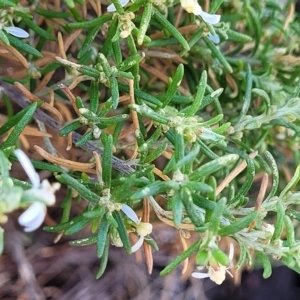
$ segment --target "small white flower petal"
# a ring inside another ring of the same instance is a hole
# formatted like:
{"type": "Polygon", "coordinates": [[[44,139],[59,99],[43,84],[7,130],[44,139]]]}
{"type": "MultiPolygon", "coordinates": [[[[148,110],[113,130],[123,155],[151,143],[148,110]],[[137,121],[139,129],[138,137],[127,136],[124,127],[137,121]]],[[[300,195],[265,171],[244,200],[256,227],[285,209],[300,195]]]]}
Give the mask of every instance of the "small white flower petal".
{"type": "Polygon", "coordinates": [[[210,33],[209,32],[208,36],[213,43],[215,44],[219,44],[220,43],[220,39],[218,35],[216,34],[217,35],[213,35],[210,33]]]}
{"type": "Polygon", "coordinates": [[[136,227],[136,231],[139,236],[145,236],[149,234],[151,234],[153,228],[152,224],[145,222],[140,222],[136,227]]]}
{"type": "Polygon", "coordinates": [[[202,9],[200,5],[197,3],[196,4],[193,8],[192,12],[193,14],[198,16],[199,15],[202,13],[202,9]]]}
{"type": "Polygon", "coordinates": [[[30,160],[27,156],[22,150],[18,149],[14,151],[14,153],[17,157],[20,163],[25,171],[31,182],[33,186],[33,188],[38,188],[40,184],[40,180],[39,176],[35,170],[30,160]]]}
{"type": "Polygon", "coordinates": [[[46,207],[43,203],[39,202],[34,202],[34,203],[30,205],[30,206],[18,219],[19,224],[25,227],[24,230],[26,232],[30,232],[36,230],[42,224],[46,214],[46,207]]]}
{"type": "Polygon", "coordinates": [[[140,236],[139,240],[137,242],[133,247],[132,245],[131,252],[133,253],[137,251],[139,249],[140,249],[144,241],[144,237],[142,236],[140,236]]]}
{"type": "MultiPolygon", "coordinates": [[[[116,10],[115,6],[114,4],[110,4],[107,8],[107,11],[110,12],[115,12],[116,10]]],[[[129,0],[119,0],[120,3],[122,7],[123,7],[128,4],[129,0]]]]}
{"type": "Polygon", "coordinates": [[[208,269],[208,273],[211,280],[215,282],[215,283],[219,285],[222,284],[226,277],[227,268],[224,266],[220,264],[218,265],[220,266],[213,268],[215,267],[209,266],[208,269]]]}
{"type": "Polygon", "coordinates": [[[39,199],[38,200],[38,201],[48,206],[52,205],[54,204],[56,199],[54,194],[44,189],[37,189],[33,188],[24,191],[24,195],[35,200],[39,199]]]}
{"type": "Polygon", "coordinates": [[[128,217],[134,222],[137,224],[141,222],[140,221],[138,217],[132,208],[131,208],[127,205],[126,204],[122,204],[122,208],[121,209],[127,217],[128,217]]]}
{"type": "Polygon", "coordinates": [[[207,273],[193,272],[191,275],[192,277],[200,279],[207,278],[209,277],[209,274],[207,273]]]}
{"type": "Polygon", "coordinates": [[[205,22],[213,25],[219,23],[221,18],[221,16],[220,15],[212,14],[207,13],[203,11],[201,11],[200,15],[205,22]]]}
{"type": "Polygon", "coordinates": [[[28,38],[29,36],[29,35],[26,31],[22,29],[17,27],[12,26],[10,27],[4,27],[4,30],[8,33],[19,38],[28,38]]]}

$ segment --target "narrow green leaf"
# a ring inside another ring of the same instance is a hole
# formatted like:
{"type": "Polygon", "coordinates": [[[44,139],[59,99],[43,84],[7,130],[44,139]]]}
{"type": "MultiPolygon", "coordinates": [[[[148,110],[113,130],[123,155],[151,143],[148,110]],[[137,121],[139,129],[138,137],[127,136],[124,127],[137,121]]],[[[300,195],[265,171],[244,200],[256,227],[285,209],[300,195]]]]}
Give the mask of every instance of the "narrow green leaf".
{"type": "Polygon", "coordinates": [[[109,242],[108,239],[109,223],[106,218],[105,216],[104,216],[101,221],[99,229],[97,236],[98,237],[97,242],[97,256],[100,258],[103,254],[104,253],[106,244],[109,242]]]}
{"type": "Polygon", "coordinates": [[[7,141],[4,141],[2,145],[2,149],[15,145],[20,135],[27,125],[28,125],[32,118],[38,106],[38,104],[39,103],[35,102],[31,104],[30,104],[28,109],[24,115],[20,119],[20,121],[16,124],[14,128],[6,140],[7,141]]]}
{"type": "Polygon", "coordinates": [[[123,246],[127,253],[130,254],[131,252],[131,246],[130,242],[125,225],[121,217],[119,212],[117,211],[115,211],[112,213],[118,225],[118,227],[117,229],[121,240],[123,244],[123,246]]]}
{"type": "Polygon", "coordinates": [[[236,194],[234,200],[233,198],[232,203],[238,203],[240,199],[240,198],[244,197],[251,187],[252,186],[255,174],[255,165],[253,160],[249,158],[246,158],[247,166],[247,170],[246,179],[245,181],[239,190],[236,194]]]}
{"type": "MultiPolygon", "coordinates": [[[[118,40],[114,42],[112,42],[112,47],[113,53],[117,67],[118,66],[122,63],[123,58],[122,55],[122,51],[120,45],[120,41],[118,40]]],[[[119,72],[120,71],[118,67],[119,72]]]]}
{"type": "Polygon", "coordinates": [[[215,159],[219,158],[219,156],[212,151],[200,138],[197,138],[197,142],[200,146],[200,152],[201,152],[210,159],[214,160],[215,159]]]}
{"type": "Polygon", "coordinates": [[[109,211],[108,211],[105,216],[111,228],[112,227],[116,229],[118,228],[118,224],[117,222],[114,218],[111,212],[109,211]]]}
{"type": "Polygon", "coordinates": [[[294,174],[291,180],[290,181],[280,194],[279,198],[281,198],[281,199],[291,190],[296,186],[300,179],[300,164],[296,169],[294,174]]]}
{"type": "Polygon", "coordinates": [[[197,89],[196,95],[194,100],[192,104],[187,110],[185,114],[187,115],[185,116],[194,116],[200,108],[206,88],[207,80],[207,74],[206,70],[204,70],[201,75],[201,76],[197,89]]]}
{"type": "Polygon", "coordinates": [[[262,89],[257,88],[253,88],[252,91],[252,93],[256,95],[261,97],[265,102],[267,106],[267,108],[270,108],[271,104],[271,100],[269,96],[266,91],[265,91],[262,89]]]}
{"type": "Polygon", "coordinates": [[[167,174],[173,170],[175,169],[176,165],[175,155],[174,154],[168,162],[163,171],[163,174],[167,174]]]}
{"type": "MultiPolygon", "coordinates": [[[[77,222],[81,223],[83,219],[84,220],[88,220],[82,215],[84,214],[81,214],[75,217],[71,220],[67,222],[62,223],[54,226],[47,226],[43,227],[44,230],[48,232],[63,232],[69,228],[73,225],[79,223],[77,222]]],[[[91,223],[91,220],[90,221],[91,223]]]]}
{"type": "Polygon", "coordinates": [[[296,210],[291,209],[287,209],[289,210],[286,210],[286,215],[287,215],[292,218],[295,219],[300,222],[300,212],[296,210]]]}
{"type": "Polygon", "coordinates": [[[176,92],[177,92],[182,80],[184,73],[184,69],[183,64],[179,64],[170,84],[167,91],[161,100],[162,102],[162,107],[164,107],[169,104],[176,92]]]}
{"type": "Polygon", "coordinates": [[[245,245],[244,243],[239,243],[240,249],[239,258],[235,266],[235,267],[236,270],[240,269],[243,264],[244,264],[247,257],[247,254],[248,250],[245,245]]]}
{"type": "Polygon", "coordinates": [[[168,146],[167,144],[162,144],[164,145],[161,145],[154,150],[145,158],[144,163],[149,163],[153,161],[162,155],[162,153],[166,150],[168,146]]]}
{"type": "MultiPolygon", "coordinates": [[[[0,168],[1,180],[9,178],[9,161],[3,152],[3,151],[0,150],[0,168]]],[[[1,183],[2,185],[2,180],[1,183]]]]}
{"type": "Polygon", "coordinates": [[[218,231],[218,235],[222,236],[227,236],[232,235],[248,227],[259,215],[260,214],[256,211],[253,211],[248,215],[241,219],[227,226],[222,228],[218,231]]]}
{"type": "Polygon", "coordinates": [[[271,241],[273,241],[280,238],[283,230],[284,224],[285,209],[283,204],[279,199],[276,204],[276,209],[277,215],[276,219],[275,228],[273,235],[271,239],[271,241]]]}
{"type": "Polygon", "coordinates": [[[213,257],[221,264],[224,266],[226,266],[230,264],[230,261],[228,255],[226,255],[223,251],[218,248],[214,248],[216,249],[212,249],[211,254],[212,252],[213,257]]]}
{"type": "Polygon", "coordinates": [[[190,49],[188,42],[185,39],[181,34],[165,17],[155,8],[153,8],[153,16],[156,20],[161,26],[161,28],[163,28],[171,33],[178,41],[183,47],[186,51],[189,51],[190,49]]]}
{"type": "Polygon", "coordinates": [[[82,46],[79,51],[77,56],[79,60],[87,51],[88,51],[92,44],[102,25],[103,24],[99,23],[98,24],[91,28],[90,29],[87,34],[82,46]]]}
{"type": "Polygon", "coordinates": [[[134,1],[128,8],[128,11],[134,12],[136,11],[143,6],[144,6],[144,5],[146,1],[147,0],[138,0],[134,1]]]}
{"type": "Polygon", "coordinates": [[[102,217],[106,212],[107,211],[105,207],[101,206],[102,207],[97,207],[92,210],[88,211],[83,213],[83,216],[86,218],[92,219],[97,218],[102,218],[102,217]]]}
{"type": "Polygon", "coordinates": [[[128,57],[119,65],[118,70],[121,71],[126,71],[130,69],[137,64],[139,64],[144,58],[146,56],[142,54],[144,53],[136,53],[128,57]]]}
{"type": "Polygon", "coordinates": [[[182,218],[183,210],[183,204],[182,202],[180,193],[175,193],[171,200],[170,200],[172,204],[173,220],[175,226],[179,226],[181,222],[182,218]]]}
{"type": "Polygon", "coordinates": [[[96,243],[98,238],[97,235],[95,235],[85,238],[80,239],[71,241],[70,240],[69,245],[78,247],[79,246],[86,246],[91,245],[96,243]]]}
{"type": "Polygon", "coordinates": [[[102,278],[100,277],[104,274],[107,264],[108,260],[109,246],[109,237],[107,237],[104,250],[102,255],[101,258],[100,266],[98,271],[96,275],[96,279],[102,278]]]}
{"type": "Polygon", "coordinates": [[[284,218],[284,222],[286,230],[286,234],[288,245],[290,248],[294,247],[295,243],[295,232],[293,224],[289,216],[285,215],[284,218]]]}
{"type": "Polygon", "coordinates": [[[68,24],[68,27],[76,29],[79,28],[88,29],[92,28],[96,26],[100,26],[107,22],[111,20],[113,16],[113,14],[106,14],[88,21],[73,23],[68,24]]]}
{"type": "Polygon", "coordinates": [[[54,11],[38,7],[36,8],[35,9],[35,13],[36,13],[47,18],[67,19],[68,18],[73,15],[68,12],[62,12],[54,11]]]}
{"type": "Polygon", "coordinates": [[[124,13],[124,9],[120,1],[118,0],[111,0],[111,3],[114,4],[116,11],[118,14],[123,15],[124,13]]]}
{"type": "Polygon", "coordinates": [[[228,154],[213,160],[203,165],[199,168],[196,170],[189,176],[190,180],[199,180],[217,171],[222,168],[227,166],[235,162],[240,158],[237,154],[228,154]]]}
{"type": "Polygon", "coordinates": [[[97,70],[95,68],[83,65],[79,68],[79,71],[81,74],[89,76],[95,79],[96,80],[98,80],[100,76],[100,72],[97,70]]]}
{"type": "Polygon", "coordinates": [[[200,266],[205,266],[208,262],[208,251],[205,249],[200,249],[197,254],[196,257],[196,264],[200,266]]]}
{"type": "Polygon", "coordinates": [[[40,36],[48,40],[52,41],[56,41],[56,38],[48,32],[43,29],[37,25],[32,21],[30,19],[24,18],[23,20],[27,25],[27,26],[40,36]]]}
{"type": "Polygon", "coordinates": [[[182,262],[187,258],[193,254],[198,248],[202,240],[200,240],[196,242],[190,247],[178,256],[177,256],[173,262],[172,262],[160,272],[160,276],[165,276],[169,274],[172,271],[182,262]]]}
{"type": "Polygon", "coordinates": [[[270,261],[270,260],[267,255],[262,252],[258,251],[255,251],[255,254],[258,256],[262,263],[264,271],[263,274],[263,278],[267,279],[268,278],[271,276],[272,272],[272,267],[270,261]]]}
{"type": "MultiPolygon", "coordinates": [[[[226,203],[226,199],[222,198],[217,202],[215,207],[212,213],[209,222],[208,229],[214,236],[218,232],[220,225],[222,216],[225,209],[226,203]]],[[[227,265],[226,263],[225,265],[227,265]]]]}
{"type": "Polygon", "coordinates": [[[72,132],[76,130],[82,126],[82,123],[78,120],[73,120],[72,122],[66,125],[60,130],[59,134],[60,136],[64,136],[71,132],[72,132]]]}
{"type": "Polygon", "coordinates": [[[169,121],[166,117],[154,111],[150,108],[144,104],[143,105],[131,104],[128,107],[136,111],[140,114],[146,117],[148,117],[154,121],[161,123],[166,125],[169,121]]]}
{"type": "Polygon", "coordinates": [[[243,43],[247,43],[252,41],[252,37],[249,36],[232,30],[230,29],[229,28],[226,32],[229,41],[243,43]]]}
{"type": "Polygon", "coordinates": [[[172,181],[157,181],[153,183],[152,183],[147,186],[143,188],[138,190],[131,195],[130,199],[134,201],[134,200],[138,200],[142,198],[148,197],[150,196],[159,194],[165,192],[169,190],[178,190],[180,187],[179,183],[172,181]]]}
{"type": "MultiPolygon", "coordinates": [[[[137,89],[134,89],[134,93],[135,97],[139,98],[149,103],[157,106],[161,106],[161,102],[155,97],[154,96],[137,89]]],[[[124,84],[119,82],[118,84],[119,88],[122,92],[126,92],[127,93],[129,92],[129,88],[128,86],[124,84]]]]}
{"type": "Polygon", "coordinates": [[[187,188],[192,191],[196,191],[198,193],[208,193],[213,191],[213,188],[209,185],[205,183],[201,182],[187,181],[188,182],[181,183],[182,188],[183,187],[187,187],[187,188]]]}
{"type": "MultiPolygon", "coordinates": [[[[21,111],[17,113],[11,118],[3,124],[0,128],[0,136],[6,133],[7,132],[13,127],[21,121],[21,120],[28,111],[28,110],[32,109],[31,106],[32,105],[29,105],[21,110],[21,111]]],[[[41,102],[37,102],[38,107],[42,104],[41,102]]]]}
{"type": "Polygon", "coordinates": [[[175,132],[175,150],[174,148],[175,159],[177,162],[183,159],[185,151],[185,146],[183,134],[181,134],[176,131],[175,132]]]}
{"type": "Polygon", "coordinates": [[[76,147],[80,147],[85,144],[92,139],[94,139],[94,137],[93,130],[88,130],[75,144],[76,147]]]}
{"type": "Polygon", "coordinates": [[[212,1],[209,12],[211,13],[209,14],[215,14],[224,1],[225,0],[216,0],[212,1]]]}
{"type": "Polygon", "coordinates": [[[143,12],[141,21],[140,26],[137,37],[137,41],[138,45],[142,45],[144,41],[145,35],[147,30],[152,16],[153,6],[152,2],[148,1],[145,4],[143,12]]]}
{"type": "Polygon", "coordinates": [[[87,188],[81,183],[80,182],[69,175],[67,174],[56,175],[56,179],[64,184],[66,184],[71,187],[75,189],[80,195],[88,201],[98,204],[99,200],[99,196],[91,191],[91,190],[87,188]]]}
{"type": "Polygon", "coordinates": [[[185,208],[186,212],[193,223],[196,227],[199,227],[203,225],[204,223],[199,214],[196,208],[198,208],[194,205],[191,193],[189,189],[185,187],[182,187],[180,191],[181,191],[181,200],[185,208]]]}
{"type": "Polygon", "coordinates": [[[260,20],[259,19],[259,15],[250,5],[246,5],[245,7],[248,18],[247,19],[251,28],[250,27],[251,33],[255,38],[255,44],[252,50],[252,56],[254,56],[260,44],[260,40],[262,35],[261,24],[260,20]]]}
{"type": "Polygon", "coordinates": [[[103,138],[102,141],[102,142],[104,146],[102,158],[102,175],[104,183],[106,188],[109,188],[111,184],[112,168],[112,153],[113,139],[111,135],[108,135],[106,139],[105,137],[105,142],[103,138]]]}
{"type": "Polygon", "coordinates": [[[250,64],[247,64],[246,77],[245,75],[246,84],[243,106],[240,115],[240,120],[246,115],[249,109],[251,102],[252,81],[252,73],[250,64]]]}
{"type": "Polygon", "coordinates": [[[100,64],[102,68],[103,71],[107,77],[110,77],[113,73],[112,69],[111,68],[110,64],[104,54],[100,53],[97,56],[97,60],[100,64]]]}
{"type": "Polygon", "coordinates": [[[10,45],[10,43],[6,33],[2,30],[0,30],[0,40],[6,45],[10,45]]]}
{"type": "Polygon", "coordinates": [[[112,48],[112,40],[116,35],[116,34],[118,31],[118,27],[119,19],[117,18],[113,18],[110,24],[105,40],[103,45],[102,52],[107,58],[111,52],[112,48]]]}
{"type": "Polygon", "coordinates": [[[116,78],[114,77],[110,77],[109,79],[110,87],[112,102],[112,108],[115,109],[118,107],[119,101],[119,93],[118,82],[116,78]]]}
{"type": "Polygon", "coordinates": [[[99,106],[99,83],[95,81],[91,81],[91,84],[89,89],[90,103],[90,111],[96,114],[98,112],[99,106]]]}
{"type": "Polygon", "coordinates": [[[207,37],[203,37],[204,42],[206,45],[211,51],[214,57],[219,60],[219,61],[223,66],[225,70],[229,73],[232,73],[233,71],[232,67],[231,66],[228,62],[224,56],[213,42],[207,37]]]}
{"type": "Polygon", "coordinates": [[[39,51],[32,47],[28,44],[24,42],[18,38],[15,37],[11,35],[7,35],[7,37],[9,41],[12,46],[19,50],[25,51],[25,52],[34,56],[38,58],[42,58],[43,56],[39,51]]]}
{"type": "Polygon", "coordinates": [[[77,221],[67,229],[66,230],[64,233],[66,234],[64,235],[71,235],[78,232],[84,228],[90,223],[91,223],[91,219],[84,218],[85,217],[81,216],[83,218],[81,219],[77,221]]]}

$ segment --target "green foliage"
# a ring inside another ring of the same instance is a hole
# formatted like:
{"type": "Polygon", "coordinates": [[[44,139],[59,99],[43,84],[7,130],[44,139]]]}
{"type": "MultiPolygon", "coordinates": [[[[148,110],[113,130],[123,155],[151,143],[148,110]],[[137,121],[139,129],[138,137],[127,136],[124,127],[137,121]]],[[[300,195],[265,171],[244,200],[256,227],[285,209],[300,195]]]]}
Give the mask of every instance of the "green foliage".
{"type": "MultiPolygon", "coordinates": [[[[299,154],[300,132],[300,66],[299,57],[300,33],[298,12],[286,23],[286,15],[293,0],[282,6],[275,1],[211,1],[210,14],[221,14],[221,22],[208,22],[205,15],[189,13],[184,10],[179,20],[175,21],[172,7],[185,6],[185,1],[163,2],[158,6],[154,1],[136,0],[123,7],[118,0],[112,0],[116,10],[91,18],[96,12],[84,14],[81,8],[85,1],[64,0],[60,11],[45,9],[45,5],[23,7],[16,1],[0,1],[0,41],[4,48],[19,50],[19,59],[29,62],[18,80],[35,95],[49,76],[47,89],[55,83],[54,99],[72,110],[72,118],[62,124],[41,110],[41,102],[30,103],[27,97],[5,82],[13,83],[15,79],[3,77],[0,82],[0,91],[23,109],[11,116],[12,106],[6,100],[7,116],[0,128],[0,135],[5,137],[0,148],[1,175],[0,180],[0,222],[4,222],[9,212],[20,207],[26,207],[26,192],[31,186],[9,176],[9,163],[17,160],[13,152],[19,145],[20,137],[32,120],[37,120],[63,137],[68,135],[74,145],[85,150],[88,158],[95,166],[90,174],[91,169],[75,168],[76,162],[59,165],[53,158],[45,157],[49,162],[32,161],[35,168],[55,172],[55,179],[68,188],[68,193],[62,204],[62,218],[60,224],[44,227],[49,232],[71,235],[83,230],[90,233],[88,237],[69,242],[73,246],[96,245],[96,255],[101,259],[97,279],[103,275],[108,261],[110,244],[123,247],[129,255],[135,250],[130,243],[129,234],[134,234],[156,249],[157,245],[151,236],[152,227],[129,212],[128,207],[140,208],[144,200],[148,201],[158,219],[178,229],[181,236],[185,230],[193,231],[196,241],[160,272],[165,276],[196,251],[196,264],[212,268],[218,273],[225,272],[231,258],[219,245],[220,239],[229,239],[240,249],[235,268],[251,263],[251,253],[256,253],[264,269],[263,278],[270,277],[272,270],[270,257],[280,260],[289,267],[300,272],[299,243],[295,234],[300,222],[299,201],[300,158],[299,154]],[[53,42],[58,43],[60,51],[44,65],[40,59],[46,55],[53,42]],[[11,26],[30,32],[30,38],[26,40],[8,33],[11,26]],[[85,209],[73,217],[72,208],[85,198],[85,209]],[[58,32],[69,42],[69,36],[77,35],[71,45],[62,45],[58,32]],[[268,184],[260,180],[262,172],[273,179],[268,184]],[[36,24],[37,18],[46,18],[41,26],[36,24]],[[56,79],[63,77],[63,85],[57,86],[56,79]],[[11,207],[8,199],[14,195],[15,201],[11,207]]],[[[48,142],[44,144],[49,153],[56,154],[55,146],[48,142]]],[[[3,230],[0,226],[0,254],[3,249],[3,230]]]]}

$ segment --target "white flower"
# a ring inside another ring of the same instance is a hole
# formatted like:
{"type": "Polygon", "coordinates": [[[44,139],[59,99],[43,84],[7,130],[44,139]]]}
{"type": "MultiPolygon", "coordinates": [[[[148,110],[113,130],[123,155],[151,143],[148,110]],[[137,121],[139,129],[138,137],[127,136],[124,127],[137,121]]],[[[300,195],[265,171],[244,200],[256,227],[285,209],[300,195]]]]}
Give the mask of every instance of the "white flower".
{"type": "Polygon", "coordinates": [[[215,44],[219,44],[220,42],[220,37],[216,34],[217,35],[213,35],[210,33],[209,32],[208,36],[211,41],[215,44]]]}
{"type": "Polygon", "coordinates": [[[29,232],[36,230],[42,223],[45,217],[46,213],[46,205],[40,202],[34,202],[34,203],[30,205],[28,209],[19,217],[18,221],[20,225],[24,226],[24,231],[29,232]]]}
{"type": "Polygon", "coordinates": [[[137,215],[136,214],[128,205],[124,204],[122,204],[122,208],[121,209],[127,217],[131,219],[135,224],[133,225],[135,228],[136,233],[140,236],[139,240],[138,241],[131,249],[132,253],[136,252],[142,245],[144,241],[144,237],[152,232],[152,224],[144,222],[141,222],[137,215]]]}
{"type": "Polygon", "coordinates": [[[212,24],[216,24],[220,22],[221,15],[211,14],[207,13],[203,11],[197,0],[180,0],[182,6],[187,12],[195,14],[196,16],[200,16],[206,23],[212,24]]]}
{"type": "Polygon", "coordinates": [[[29,36],[29,34],[24,30],[20,28],[12,26],[8,27],[4,27],[4,30],[8,33],[19,38],[28,38],[29,36]]]}
{"type": "MultiPolygon", "coordinates": [[[[115,12],[116,10],[115,6],[114,4],[110,4],[107,8],[107,11],[110,12],[115,12]]],[[[128,4],[129,0],[119,0],[119,2],[123,8],[125,6],[128,4]]]]}
{"type": "MultiPolygon", "coordinates": [[[[229,268],[221,264],[214,259],[212,258],[210,259],[209,259],[207,264],[206,267],[208,269],[207,273],[196,272],[192,273],[192,277],[201,279],[210,277],[209,278],[217,284],[219,285],[222,284],[226,277],[226,273],[228,273],[231,277],[232,275],[228,270],[229,268]]],[[[234,253],[234,247],[232,243],[230,244],[229,259],[231,261],[232,261],[234,253]]]]}
{"type": "Polygon", "coordinates": [[[46,206],[55,204],[55,199],[54,192],[60,188],[60,183],[55,183],[51,185],[48,180],[44,180],[40,184],[40,179],[31,162],[24,152],[18,148],[14,153],[17,157],[20,163],[24,169],[31,182],[33,186],[31,189],[24,191],[23,196],[32,197],[33,202],[27,210],[20,216],[18,220],[20,225],[25,226],[24,231],[28,232],[36,230],[42,223],[45,217],[46,213],[46,206]]]}

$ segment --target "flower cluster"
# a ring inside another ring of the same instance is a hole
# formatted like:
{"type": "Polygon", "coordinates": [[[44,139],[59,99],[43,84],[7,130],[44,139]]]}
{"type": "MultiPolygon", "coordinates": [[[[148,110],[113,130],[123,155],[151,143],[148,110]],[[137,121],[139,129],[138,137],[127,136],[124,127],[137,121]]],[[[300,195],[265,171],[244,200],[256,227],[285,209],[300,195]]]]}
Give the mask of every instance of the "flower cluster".
{"type": "Polygon", "coordinates": [[[152,224],[144,222],[141,222],[141,221],[133,210],[132,208],[125,204],[122,204],[122,208],[121,209],[125,215],[129,218],[134,222],[132,225],[133,231],[139,236],[139,240],[138,241],[132,248],[132,253],[137,251],[142,245],[146,236],[150,234],[152,231],[152,224]]]}
{"type": "MultiPolygon", "coordinates": [[[[223,265],[219,262],[218,262],[214,256],[209,253],[206,265],[207,270],[209,270],[205,273],[201,272],[196,272],[192,273],[192,277],[201,279],[205,278],[209,278],[217,284],[219,285],[222,284],[226,277],[226,273],[228,273],[231,277],[232,275],[228,270],[229,268],[223,265]]],[[[229,258],[230,262],[232,261],[234,253],[234,247],[232,243],[230,245],[229,258]]],[[[199,267],[197,268],[199,269],[203,269],[203,266],[199,267]]]]}

